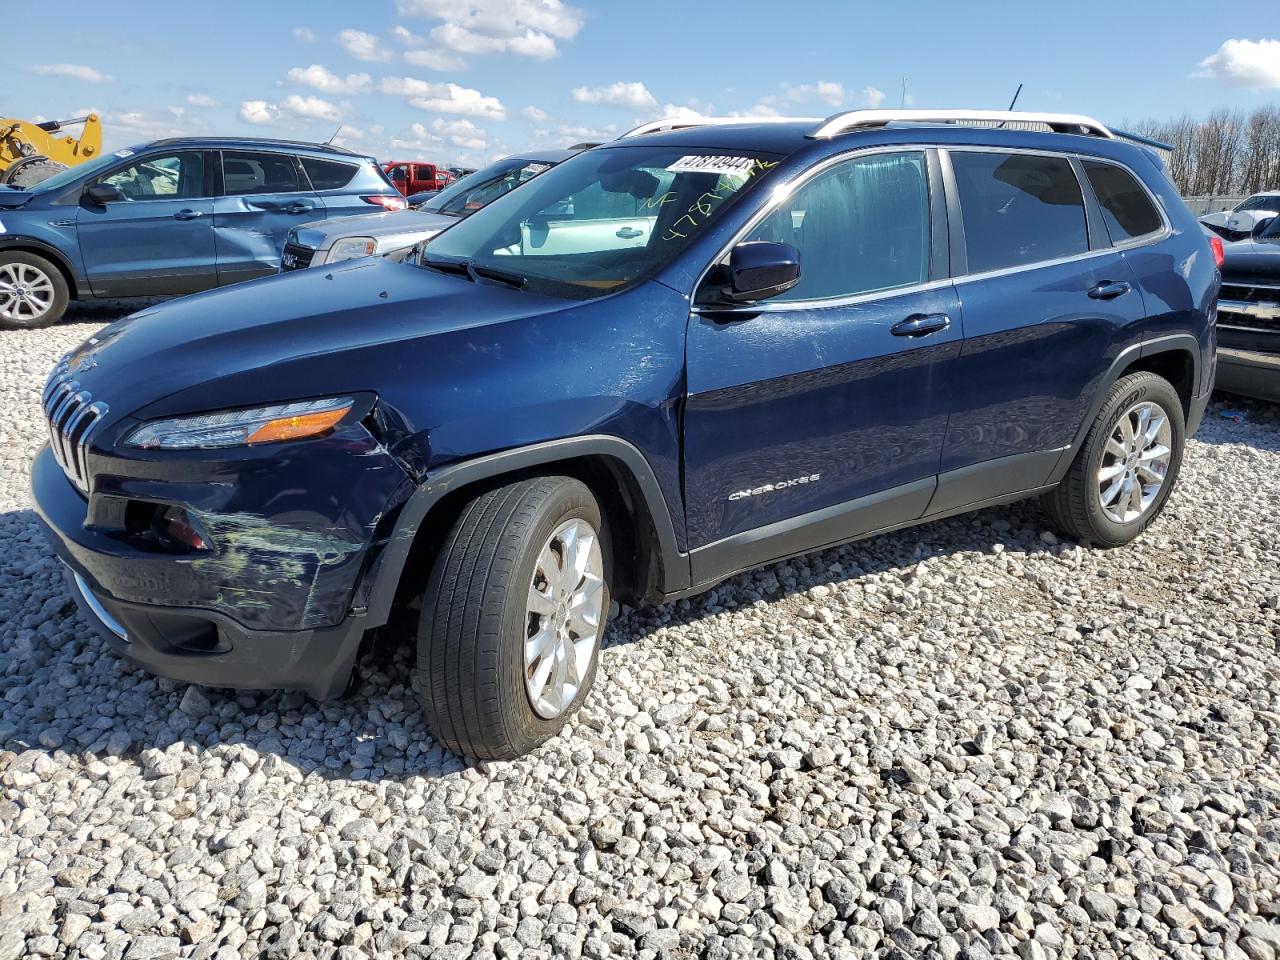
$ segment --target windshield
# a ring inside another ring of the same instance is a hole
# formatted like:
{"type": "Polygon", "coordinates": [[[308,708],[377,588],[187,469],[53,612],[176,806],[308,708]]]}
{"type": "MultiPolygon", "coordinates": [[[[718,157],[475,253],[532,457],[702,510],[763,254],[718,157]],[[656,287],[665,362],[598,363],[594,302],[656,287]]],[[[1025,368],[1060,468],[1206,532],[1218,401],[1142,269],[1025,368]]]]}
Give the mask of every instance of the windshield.
{"type": "Polygon", "coordinates": [[[682,252],[781,159],[761,153],[727,155],[704,148],[654,145],[586,151],[559,165],[529,185],[493,203],[436,237],[426,250],[422,264],[444,269],[466,263],[475,275],[499,274],[539,292],[575,299],[589,299],[610,293],[653,275],[682,252]]]}
{"type": "Polygon", "coordinates": [[[1236,212],[1259,210],[1268,210],[1280,208],[1280,195],[1272,194],[1260,194],[1248,198],[1235,208],[1236,212]]]}
{"type": "Polygon", "coordinates": [[[33,193],[41,193],[66,187],[84,178],[92,177],[95,173],[133,155],[134,150],[122,150],[101,155],[91,160],[64,170],[30,188],[33,193]]]}
{"type": "Polygon", "coordinates": [[[529,161],[513,158],[507,158],[450,185],[419,207],[424,211],[462,217],[470,214],[551,167],[550,163],[529,161]]]}

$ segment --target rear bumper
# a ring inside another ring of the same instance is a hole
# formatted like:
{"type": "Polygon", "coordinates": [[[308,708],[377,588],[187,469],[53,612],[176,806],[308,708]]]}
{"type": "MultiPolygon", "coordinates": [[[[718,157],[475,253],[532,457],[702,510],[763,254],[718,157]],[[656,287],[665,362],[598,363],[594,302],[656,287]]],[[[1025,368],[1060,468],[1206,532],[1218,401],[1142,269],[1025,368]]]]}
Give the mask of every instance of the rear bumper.
{"type": "Polygon", "coordinates": [[[109,597],[64,563],[68,587],[83,615],[112,648],[155,674],[181,681],[209,686],[248,689],[297,689],[321,699],[338,696],[347,686],[365,630],[363,618],[353,617],[336,627],[321,630],[275,633],[248,631],[220,615],[204,611],[179,610],[122,602],[109,597]]]}

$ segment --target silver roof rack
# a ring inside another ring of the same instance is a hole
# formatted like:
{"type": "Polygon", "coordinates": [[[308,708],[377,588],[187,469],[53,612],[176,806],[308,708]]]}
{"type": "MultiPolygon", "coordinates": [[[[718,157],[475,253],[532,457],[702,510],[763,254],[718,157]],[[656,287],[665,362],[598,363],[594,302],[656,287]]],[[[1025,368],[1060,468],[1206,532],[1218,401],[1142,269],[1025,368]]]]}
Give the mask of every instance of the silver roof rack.
{"type": "Polygon", "coordinates": [[[651,133],[706,126],[741,125],[752,125],[764,123],[821,123],[821,118],[770,116],[768,117],[705,117],[697,119],[687,119],[669,118],[650,121],[640,125],[620,135],[617,139],[626,139],[651,133]]]}
{"type": "Polygon", "coordinates": [[[1053,132],[1080,134],[1114,139],[1115,134],[1099,121],[1083,115],[1019,111],[906,109],[898,110],[868,110],[849,111],[832,116],[823,121],[807,135],[814,139],[823,139],[854,131],[879,128],[894,123],[947,124],[1005,124],[1010,123],[1047,125],[1053,132]]]}

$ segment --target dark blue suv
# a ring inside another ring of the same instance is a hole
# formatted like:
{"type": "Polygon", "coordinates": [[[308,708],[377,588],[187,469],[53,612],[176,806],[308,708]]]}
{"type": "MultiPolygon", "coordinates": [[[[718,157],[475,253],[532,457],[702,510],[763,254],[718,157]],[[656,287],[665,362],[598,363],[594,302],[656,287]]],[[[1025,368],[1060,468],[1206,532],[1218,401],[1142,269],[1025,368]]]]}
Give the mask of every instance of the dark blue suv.
{"type": "Polygon", "coordinates": [[[1128,543],[1161,513],[1212,386],[1217,269],[1207,240],[1150,151],[1081,116],[862,112],[811,122],[710,126],[620,140],[574,157],[438,235],[415,263],[372,259],[280,276],[155,307],[109,327],[63,359],[43,391],[52,439],[31,468],[35,501],[80,601],[107,638],[137,662],[170,677],[219,686],[300,688],[322,697],[345,689],[364,636],[403,610],[415,625],[413,684],[436,736],[452,750],[479,757],[514,757],[554,734],[587,695],[611,598],[657,601],[689,595],[745,569],[852,539],[1023,497],[1042,496],[1050,521],[1067,535],[1105,547],[1128,543]]]}
{"type": "Polygon", "coordinates": [[[277,272],[287,232],[301,222],[385,209],[403,209],[405,203],[373,159],[337,147],[262,139],[187,138],[162,140],[100,156],[24,190],[0,186],[0,330],[48,326],[60,319],[70,300],[186,294],[277,272]]]}

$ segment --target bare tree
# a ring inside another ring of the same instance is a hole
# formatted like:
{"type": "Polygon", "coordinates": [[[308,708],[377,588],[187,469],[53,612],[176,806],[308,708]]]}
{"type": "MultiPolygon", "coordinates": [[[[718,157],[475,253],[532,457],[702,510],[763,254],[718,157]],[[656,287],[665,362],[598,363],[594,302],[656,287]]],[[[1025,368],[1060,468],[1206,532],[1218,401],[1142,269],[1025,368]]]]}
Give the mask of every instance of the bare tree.
{"type": "Polygon", "coordinates": [[[1199,119],[1187,115],[1171,120],[1148,119],[1129,126],[1134,132],[1169,144],[1173,148],[1165,156],[1166,167],[1172,180],[1184,196],[1241,195],[1268,189],[1280,189],[1280,108],[1265,105],[1247,114],[1241,111],[1221,110],[1199,119]]]}

